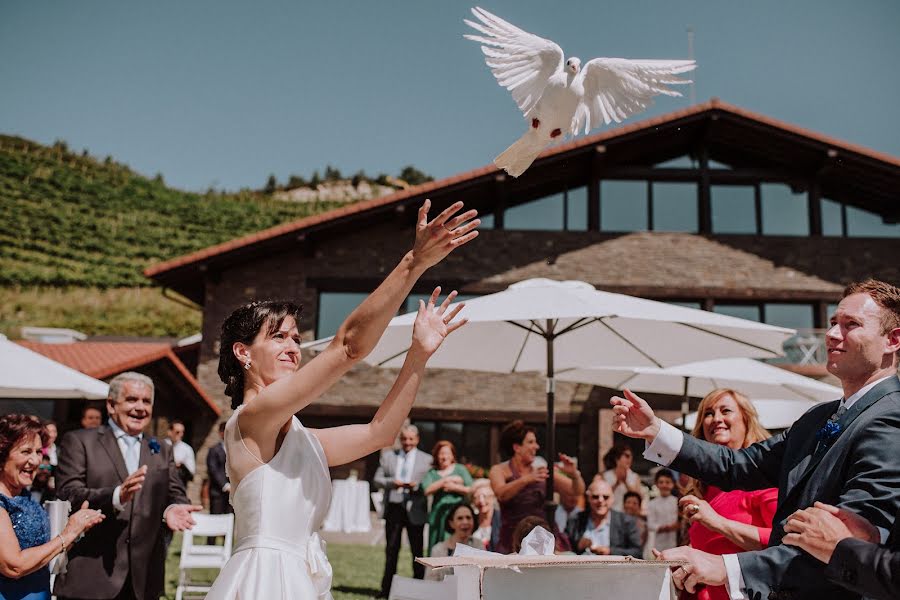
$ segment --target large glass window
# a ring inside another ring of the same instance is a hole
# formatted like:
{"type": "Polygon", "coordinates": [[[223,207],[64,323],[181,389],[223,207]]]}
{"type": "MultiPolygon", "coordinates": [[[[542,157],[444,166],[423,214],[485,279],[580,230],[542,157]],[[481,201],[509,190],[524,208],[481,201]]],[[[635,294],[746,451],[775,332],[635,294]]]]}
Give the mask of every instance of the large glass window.
{"type": "Polygon", "coordinates": [[[430,454],[437,441],[446,440],[452,442],[456,448],[458,461],[462,464],[470,463],[486,468],[490,468],[490,424],[479,423],[442,421],[424,421],[416,420],[412,423],[418,428],[420,437],[419,449],[430,454]]]}
{"type": "Polygon", "coordinates": [[[319,297],[316,333],[316,337],[320,338],[334,335],[347,316],[369,295],[364,292],[359,293],[353,292],[348,293],[342,292],[320,292],[319,297]]]}
{"type": "Polygon", "coordinates": [[[653,219],[653,230],[660,231],[698,232],[698,207],[697,184],[691,183],[653,182],[652,187],[653,219]]]}
{"type": "Polygon", "coordinates": [[[761,185],[762,218],[763,234],[768,235],[797,235],[804,236],[809,235],[808,195],[804,193],[794,193],[789,186],[782,184],[769,183],[761,185]]]}
{"type": "Polygon", "coordinates": [[[571,231],[587,231],[588,197],[587,186],[581,186],[568,190],[566,198],[566,218],[565,229],[571,231]]]}
{"type": "Polygon", "coordinates": [[[509,230],[578,231],[585,231],[587,227],[587,190],[586,185],[566,191],[558,193],[509,208],[504,213],[504,228],[509,230]]]}
{"type": "Polygon", "coordinates": [[[601,228],[605,231],[623,232],[630,231],[645,231],[648,227],[647,181],[639,181],[602,180],[601,185],[601,228]]]}
{"type": "Polygon", "coordinates": [[[884,222],[880,215],[851,206],[847,206],[847,235],[853,237],[900,237],[900,224],[888,224],[884,222]]]}
{"type": "Polygon", "coordinates": [[[752,234],[757,232],[756,217],[755,188],[747,186],[732,186],[716,185],[711,187],[712,229],[714,233],[735,234],[752,234]]]}
{"type": "Polygon", "coordinates": [[[821,202],[822,234],[826,236],[843,236],[845,233],[843,229],[843,218],[842,213],[843,209],[842,204],[822,197],[821,202]]]}
{"type": "Polygon", "coordinates": [[[765,317],[765,322],[771,325],[796,329],[811,329],[814,325],[814,309],[812,305],[806,304],[780,303],[767,303],[764,305],[765,317]]]}
{"type": "Polygon", "coordinates": [[[510,230],[534,230],[557,231],[563,229],[564,215],[563,193],[558,193],[506,209],[504,216],[504,228],[510,230]]]}
{"type": "Polygon", "coordinates": [[[697,164],[687,155],[683,155],[660,163],[654,164],[654,168],[674,168],[689,169],[696,168],[697,164]]]}
{"type": "Polygon", "coordinates": [[[477,229],[482,229],[489,230],[494,229],[495,225],[495,220],[493,212],[488,212],[483,214],[479,214],[478,218],[482,221],[477,229]]]}
{"type": "Polygon", "coordinates": [[[714,312],[734,317],[760,322],[762,321],[761,307],[759,305],[737,304],[720,303],[716,302],[714,306],[714,312]]]}

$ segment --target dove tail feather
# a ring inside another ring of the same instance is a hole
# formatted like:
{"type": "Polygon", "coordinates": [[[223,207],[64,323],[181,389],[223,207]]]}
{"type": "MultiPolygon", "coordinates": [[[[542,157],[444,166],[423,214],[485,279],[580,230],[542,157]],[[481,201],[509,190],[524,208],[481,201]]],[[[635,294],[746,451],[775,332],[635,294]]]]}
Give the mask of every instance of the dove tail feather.
{"type": "Polygon", "coordinates": [[[534,130],[530,130],[494,159],[494,164],[514,177],[518,177],[527,170],[544,148],[546,144],[540,135],[534,130]]]}

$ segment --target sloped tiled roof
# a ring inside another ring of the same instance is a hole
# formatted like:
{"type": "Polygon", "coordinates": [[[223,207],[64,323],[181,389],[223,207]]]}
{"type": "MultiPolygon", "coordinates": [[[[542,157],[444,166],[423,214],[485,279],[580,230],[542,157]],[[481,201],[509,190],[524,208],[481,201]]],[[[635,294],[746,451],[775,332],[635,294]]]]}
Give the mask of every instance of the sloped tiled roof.
{"type": "MultiPolygon", "coordinates": [[[[411,188],[393,194],[357,203],[280,225],[224,242],[198,251],[149,266],[143,271],[146,276],[168,285],[173,283],[176,271],[192,270],[213,259],[269,241],[290,236],[294,239],[305,231],[344,221],[369,212],[383,210],[394,205],[398,206],[411,199],[424,197],[436,191],[500,174],[493,164],[411,188]]],[[[888,168],[900,168],[900,158],[844,141],[723,102],[716,98],[690,107],[601,132],[552,147],[540,155],[535,164],[552,157],[627,137],[633,134],[651,131],[664,125],[713,111],[741,118],[756,125],[777,130],[784,134],[839,152],[843,156],[851,156],[869,160],[888,168]]]]}
{"type": "Polygon", "coordinates": [[[106,379],[120,373],[140,367],[159,360],[168,360],[185,380],[196,392],[201,400],[217,415],[221,415],[221,409],[206,393],[198,382],[173,351],[171,346],[165,343],[93,342],[80,342],[60,344],[51,344],[22,340],[17,342],[22,346],[97,379],[106,379]]]}

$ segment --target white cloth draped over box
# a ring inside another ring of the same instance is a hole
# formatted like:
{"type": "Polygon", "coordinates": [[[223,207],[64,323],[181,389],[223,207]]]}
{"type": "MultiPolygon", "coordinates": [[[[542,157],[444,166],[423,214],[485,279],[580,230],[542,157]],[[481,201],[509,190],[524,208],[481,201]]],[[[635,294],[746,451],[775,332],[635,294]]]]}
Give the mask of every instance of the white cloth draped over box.
{"type": "Polygon", "coordinates": [[[370,488],[368,482],[352,479],[332,481],[332,495],[331,506],[323,525],[323,531],[351,533],[371,531],[370,506],[370,488]]]}
{"type": "MultiPolygon", "coordinates": [[[[280,449],[270,461],[254,469],[243,478],[231,494],[231,502],[234,508],[236,548],[207,596],[208,600],[247,600],[251,599],[284,600],[297,598],[331,600],[332,570],[325,553],[325,545],[317,533],[329,509],[332,489],[326,457],[319,440],[294,417],[280,449]]],[[[226,426],[226,440],[229,427],[236,427],[240,408],[232,416],[226,426]]],[[[234,452],[248,452],[240,444],[226,448],[229,457],[234,452]]]]}

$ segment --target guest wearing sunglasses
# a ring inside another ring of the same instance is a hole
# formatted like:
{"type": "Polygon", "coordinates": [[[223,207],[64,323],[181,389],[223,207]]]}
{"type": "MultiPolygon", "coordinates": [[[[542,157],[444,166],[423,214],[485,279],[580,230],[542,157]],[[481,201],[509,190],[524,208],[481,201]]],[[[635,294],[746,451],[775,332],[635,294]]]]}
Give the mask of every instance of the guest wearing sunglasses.
{"type": "Polygon", "coordinates": [[[586,491],[588,509],[572,517],[569,521],[566,532],[574,551],[579,554],[591,553],[599,555],[631,556],[641,559],[642,552],[640,535],[634,518],[621,512],[612,509],[613,497],[612,487],[603,478],[595,478],[586,491]]]}

